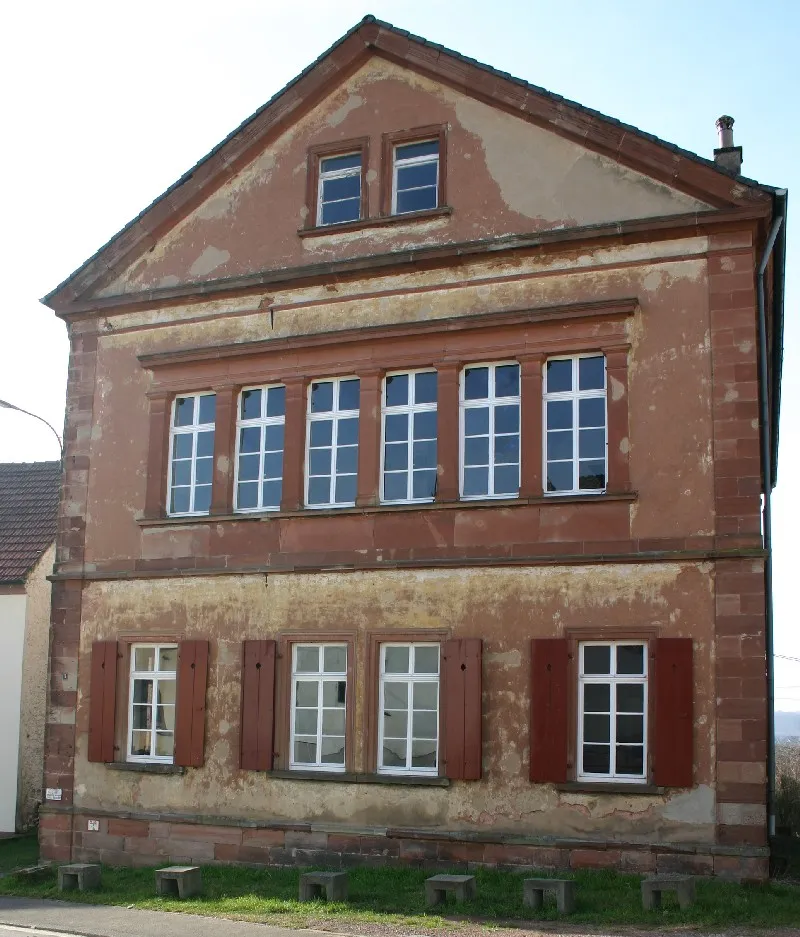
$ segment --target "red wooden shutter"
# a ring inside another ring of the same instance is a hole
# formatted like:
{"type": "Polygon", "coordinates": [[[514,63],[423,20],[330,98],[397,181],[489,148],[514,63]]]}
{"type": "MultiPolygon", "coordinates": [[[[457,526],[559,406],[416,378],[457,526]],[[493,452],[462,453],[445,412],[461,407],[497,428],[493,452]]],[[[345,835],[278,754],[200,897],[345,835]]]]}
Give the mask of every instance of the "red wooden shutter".
{"type": "Polygon", "coordinates": [[[96,641],[92,643],[89,725],[88,760],[92,762],[113,762],[115,758],[114,746],[117,663],[117,641],[96,641]]]}
{"type": "Polygon", "coordinates": [[[275,640],[245,640],[243,644],[240,765],[244,770],[269,771],[273,766],[274,697],[276,646],[275,640]]]}
{"type": "Polygon", "coordinates": [[[445,691],[444,708],[443,758],[447,777],[452,779],[477,780],[481,778],[482,760],[482,639],[454,639],[443,643],[443,670],[445,691]]]}
{"type": "Polygon", "coordinates": [[[552,639],[532,639],[531,646],[531,707],[530,730],[530,780],[536,782],[562,783],[567,781],[568,739],[568,640],[560,638],[552,639]]]}
{"type": "Polygon", "coordinates": [[[691,638],[660,638],[655,641],[655,664],[654,669],[655,691],[655,730],[650,734],[653,750],[653,778],[656,785],[674,787],[691,787],[693,782],[693,647],[691,638]]]}
{"type": "Polygon", "coordinates": [[[202,766],[204,755],[204,736],[207,676],[209,647],[208,641],[182,641],[179,646],[177,678],[177,695],[174,762],[177,765],[197,767],[202,766]]]}

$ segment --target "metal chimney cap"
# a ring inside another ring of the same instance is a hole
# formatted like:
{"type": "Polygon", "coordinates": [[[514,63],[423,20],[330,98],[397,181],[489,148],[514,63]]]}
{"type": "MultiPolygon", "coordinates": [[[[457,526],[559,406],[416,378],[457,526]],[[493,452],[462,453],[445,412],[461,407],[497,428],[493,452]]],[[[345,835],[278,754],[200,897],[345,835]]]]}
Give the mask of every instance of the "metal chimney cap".
{"type": "Polygon", "coordinates": [[[722,115],[717,119],[716,124],[717,129],[720,130],[726,129],[727,130],[732,130],[734,123],[735,123],[734,118],[728,115],[722,115]]]}

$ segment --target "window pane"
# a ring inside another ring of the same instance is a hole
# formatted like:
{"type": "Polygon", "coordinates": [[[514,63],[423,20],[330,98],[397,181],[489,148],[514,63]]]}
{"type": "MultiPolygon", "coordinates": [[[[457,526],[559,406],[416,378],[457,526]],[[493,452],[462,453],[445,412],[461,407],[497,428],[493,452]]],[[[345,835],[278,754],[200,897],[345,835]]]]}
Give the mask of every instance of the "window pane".
{"type": "Polygon", "coordinates": [[[495,463],[515,463],[519,461],[519,435],[508,435],[506,436],[497,436],[495,439],[495,463]]]}
{"type": "Polygon", "coordinates": [[[408,468],[408,445],[405,443],[392,443],[385,446],[384,463],[384,467],[386,471],[399,470],[404,470],[408,468]]]}
{"type": "Polygon", "coordinates": [[[644,702],[644,686],[641,684],[618,684],[617,689],[617,708],[618,712],[629,713],[642,713],[644,702]]]}
{"type": "Polygon", "coordinates": [[[187,459],[192,457],[193,439],[191,433],[181,433],[175,435],[173,445],[173,459],[187,459]]]}
{"type": "Polygon", "coordinates": [[[464,416],[465,436],[473,436],[477,435],[488,434],[489,430],[489,409],[485,407],[471,407],[464,410],[464,416]]]}
{"type": "Polygon", "coordinates": [[[476,496],[488,493],[488,468],[466,468],[464,472],[464,496],[476,496]]]}
{"type": "MultiPolygon", "coordinates": [[[[573,406],[571,401],[549,401],[547,404],[547,430],[560,429],[571,429],[573,425],[573,406]]],[[[588,401],[581,401],[582,404],[588,401]]]]}
{"type": "Polygon", "coordinates": [[[339,385],[339,410],[357,410],[359,406],[360,380],[356,378],[341,381],[339,385]]]}
{"type": "Polygon", "coordinates": [[[433,674],[438,673],[439,665],[439,648],[437,644],[433,646],[417,646],[414,650],[414,672],[418,674],[433,674]]]}
{"type": "Polygon", "coordinates": [[[415,389],[414,400],[416,404],[429,403],[435,403],[437,400],[437,375],[436,371],[417,373],[415,376],[415,389]]]}
{"type": "Polygon", "coordinates": [[[326,646],[324,649],[324,671],[328,673],[343,673],[346,669],[346,647],[342,646],[326,646]]]}
{"type": "Polygon", "coordinates": [[[307,739],[295,738],[294,749],[294,762],[300,764],[312,764],[316,763],[316,749],[317,751],[316,739],[307,739]]]}
{"type": "Polygon", "coordinates": [[[359,197],[340,201],[323,203],[321,215],[321,224],[324,225],[342,223],[359,220],[361,207],[361,199],[359,197]]]}
{"type": "Polygon", "coordinates": [[[437,183],[438,167],[437,161],[397,167],[398,205],[400,195],[406,190],[424,187],[435,187],[437,183]]]}
{"type": "Polygon", "coordinates": [[[296,689],[295,702],[298,707],[316,707],[318,704],[318,686],[316,681],[300,680],[296,680],[296,689]]]}
{"type": "Polygon", "coordinates": [[[411,764],[412,768],[421,768],[431,769],[436,767],[436,741],[415,740],[412,741],[412,760],[411,764]]]}
{"type": "Polygon", "coordinates": [[[414,469],[431,468],[435,468],[437,463],[436,458],[437,449],[435,441],[427,441],[423,442],[415,442],[413,445],[413,457],[412,464],[414,469]]]}
{"type": "Polygon", "coordinates": [[[387,376],[385,384],[386,406],[407,405],[409,401],[408,397],[409,385],[409,376],[405,374],[387,376]]]}
{"type": "Polygon", "coordinates": [[[590,427],[601,427],[605,426],[605,398],[590,398],[579,400],[579,426],[583,428],[590,427]]]}
{"type": "Polygon", "coordinates": [[[591,742],[597,743],[610,741],[610,715],[584,715],[584,741],[591,742]]]}
{"type": "Polygon", "coordinates": [[[282,489],[282,485],[281,481],[268,481],[263,484],[262,489],[262,503],[265,508],[268,507],[278,508],[280,506],[282,489]]]}
{"type": "Polygon", "coordinates": [[[495,370],[495,393],[496,397],[519,396],[519,366],[515,364],[498,366],[495,370]]]}
{"type": "Polygon", "coordinates": [[[357,472],[357,457],[358,451],[356,446],[348,446],[346,447],[341,447],[337,449],[336,466],[336,471],[338,475],[347,474],[353,474],[357,472]]]}
{"type": "MultiPolygon", "coordinates": [[[[135,664],[134,669],[137,671],[152,671],[155,667],[155,648],[151,647],[140,647],[135,649],[135,664]]],[[[149,682],[143,681],[135,681],[135,685],[141,683],[145,683],[149,686],[149,682]]]]}
{"type": "Polygon", "coordinates": [[[519,488],[519,470],[518,465],[500,465],[495,468],[494,477],[494,494],[503,494],[516,495],[519,488]]]}
{"type": "Polygon", "coordinates": [[[387,681],[384,686],[384,705],[386,709],[406,709],[408,706],[408,698],[409,684],[402,682],[389,682],[387,681]]]}
{"type": "Polygon", "coordinates": [[[519,430],[519,404],[497,406],[495,410],[495,433],[517,433],[519,430]]]}
{"type": "MultiPolygon", "coordinates": [[[[177,666],[177,648],[162,648],[159,652],[159,669],[162,671],[175,671],[177,666]]],[[[166,701],[174,701],[174,683],[163,682],[159,685],[163,688],[173,687],[173,695],[172,700],[163,700],[166,701]]]]}
{"type": "Polygon", "coordinates": [[[584,687],[584,711],[588,713],[604,713],[610,711],[610,686],[607,684],[586,684],[584,687]]]}
{"type": "Polygon", "coordinates": [[[135,756],[150,755],[150,741],[151,737],[149,731],[133,731],[131,742],[131,754],[135,756]]]}
{"type": "Polygon", "coordinates": [[[437,474],[436,470],[426,470],[424,471],[415,471],[413,474],[413,487],[412,496],[416,499],[434,499],[436,488],[437,474]]]}
{"type": "Polygon", "coordinates": [[[209,457],[213,456],[214,444],[214,431],[206,431],[198,433],[197,438],[197,457],[209,457]]]}
{"type": "Polygon", "coordinates": [[[617,672],[621,674],[643,674],[644,670],[644,645],[618,645],[616,649],[617,653],[617,672]]]}
{"type": "Polygon", "coordinates": [[[315,673],[319,672],[319,647],[313,646],[297,646],[295,651],[296,655],[296,672],[315,673]]]}
{"type": "Polygon", "coordinates": [[[174,426],[186,426],[193,424],[195,401],[195,397],[186,397],[182,398],[178,397],[175,402],[174,421],[174,426]]]}
{"type": "Polygon", "coordinates": [[[436,710],[438,703],[438,684],[434,682],[423,682],[421,683],[416,683],[413,688],[413,708],[416,710],[436,710]]]}
{"type": "Polygon", "coordinates": [[[389,673],[409,673],[410,659],[410,648],[407,646],[387,646],[385,649],[385,655],[384,672],[389,673]]]}
{"type": "Polygon", "coordinates": [[[617,746],[616,751],[616,771],[620,774],[639,776],[643,775],[644,771],[644,767],[643,746],[617,746]]]}
{"type": "Polygon", "coordinates": [[[354,502],[356,497],[356,475],[337,477],[335,488],[335,503],[339,504],[350,503],[354,502]]]}
{"type": "Polygon", "coordinates": [[[332,458],[332,450],[328,448],[322,449],[310,449],[309,454],[309,474],[312,476],[322,476],[331,474],[332,458]]]}
{"type": "Polygon", "coordinates": [[[387,442],[398,441],[406,441],[408,438],[408,414],[392,414],[386,416],[385,423],[385,438],[387,442]]]}
{"type": "Polygon", "coordinates": [[[172,757],[174,752],[174,737],[172,733],[162,733],[160,732],[156,734],[156,746],[155,755],[161,757],[172,757]]]}
{"type": "Polygon", "coordinates": [[[557,460],[572,459],[573,455],[573,433],[571,430],[549,431],[547,434],[547,456],[548,460],[557,460]]]}
{"type": "Polygon", "coordinates": [[[213,465],[213,460],[209,458],[196,459],[195,470],[195,477],[197,485],[204,484],[211,484],[213,465]]]}
{"type": "MultiPolygon", "coordinates": [[[[284,425],[272,425],[264,427],[264,447],[265,451],[282,451],[284,440],[284,425]]],[[[313,425],[325,425],[330,426],[330,424],[324,423],[313,425]]]]}
{"type": "Polygon", "coordinates": [[[617,715],[617,741],[623,743],[643,743],[643,716],[639,715],[617,715]]]}
{"type": "Polygon", "coordinates": [[[547,490],[551,492],[554,491],[571,491],[573,487],[573,472],[572,463],[559,462],[555,463],[549,463],[547,467],[547,490]]]}
{"type": "Polygon", "coordinates": [[[242,481],[250,481],[257,480],[259,471],[259,455],[240,455],[239,462],[239,479],[242,481]]]}
{"type": "Polygon", "coordinates": [[[485,367],[466,368],[464,380],[464,398],[468,400],[473,399],[482,399],[488,397],[488,383],[489,369],[485,367]]]}
{"type": "Polygon", "coordinates": [[[547,362],[546,373],[546,393],[567,392],[572,390],[572,360],[551,360],[547,362]]]}
{"type": "Polygon", "coordinates": [[[262,478],[279,478],[282,476],[283,456],[282,452],[268,453],[264,454],[263,471],[262,478]]]}
{"type": "Polygon", "coordinates": [[[583,672],[587,674],[609,674],[611,671],[611,648],[607,645],[585,645],[583,649],[583,672]]]}
{"type": "Polygon", "coordinates": [[[489,465],[489,437],[466,437],[464,444],[464,461],[465,465],[489,465]]]}
{"type": "Polygon", "coordinates": [[[436,411],[425,411],[427,412],[415,413],[413,417],[413,433],[414,439],[437,439],[437,415],[436,411]]]}
{"type": "Polygon", "coordinates": [[[361,180],[360,173],[336,178],[331,178],[323,180],[323,199],[325,202],[336,201],[346,199],[359,199],[361,192],[361,180]]]}
{"type": "Polygon", "coordinates": [[[207,394],[199,397],[199,411],[198,424],[206,424],[215,422],[216,394],[207,394]]]}
{"type": "Polygon", "coordinates": [[[583,747],[583,769],[585,773],[598,774],[610,774],[610,746],[606,745],[585,744],[583,747]]]}
{"type": "Polygon", "coordinates": [[[173,485],[178,486],[189,485],[191,482],[191,462],[187,459],[173,462],[172,481],[173,485]]]}
{"type": "Polygon", "coordinates": [[[395,157],[397,161],[402,160],[425,156],[438,155],[439,151],[439,140],[428,141],[397,146],[395,150],[395,157]]]}
{"type": "Polygon", "coordinates": [[[330,446],[332,443],[332,429],[333,425],[332,421],[326,420],[317,420],[310,423],[310,446],[315,447],[330,446]]]}
{"type": "Polygon", "coordinates": [[[400,214],[417,211],[422,211],[437,207],[438,201],[438,191],[436,186],[432,186],[428,188],[411,189],[398,192],[397,197],[397,214],[400,214]]]}
{"type": "Polygon", "coordinates": [[[311,398],[311,412],[330,412],[333,408],[333,382],[329,381],[312,383],[311,398]]]}
{"type": "Polygon", "coordinates": [[[174,731],[174,725],[175,709],[174,705],[158,705],[156,711],[156,728],[159,730],[165,730],[174,731]]]}
{"type": "Polygon", "coordinates": [[[384,740],[383,753],[383,761],[382,763],[384,767],[405,767],[406,761],[407,744],[405,739],[384,740]]]}
{"type": "Polygon", "coordinates": [[[262,393],[261,389],[243,390],[241,397],[241,408],[240,413],[242,419],[249,419],[261,417],[261,409],[262,393]]]}
{"type": "Polygon", "coordinates": [[[285,415],[285,386],[276,386],[269,389],[267,393],[267,408],[266,413],[267,417],[277,417],[285,415]]]}
{"type": "Polygon", "coordinates": [[[323,736],[321,746],[321,761],[327,764],[344,764],[345,756],[343,736],[323,736]]]}
{"type": "Polygon", "coordinates": [[[261,444],[261,431],[260,427],[248,427],[242,429],[240,433],[240,453],[255,453],[259,452],[261,444]]]}
{"type": "Polygon", "coordinates": [[[240,483],[237,490],[237,507],[241,509],[249,509],[258,507],[258,482],[249,482],[244,484],[240,483]]]}
{"type": "Polygon", "coordinates": [[[578,362],[579,376],[579,390],[602,389],[604,386],[604,360],[603,356],[592,356],[594,357],[580,358],[578,362]]]}
{"type": "Polygon", "coordinates": [[[303,709],[297,708],[295,715],[295,730],[296,734],[311,735],[317,734],[317,721],[318,713],[316,709],[303,709]]]}
{"type": "Polygon", "coordinates": [[[206,513],[210,510],[211,494],[211,484],[206,485],[199,485],[195,488],[194,507],[194,511],[200,513],[206,513]]]}
{"type": "Polygon", "coordinates": [[[405,471],[400,473],[392,473],[384,475],[384,501],[406,500],[408,497],[408,476],[405,471]]]}
{"type": "Polygon", "coordinates": [[[149,729],[151,727],[152,711],[152,707],[148,705],[132,705],[132,728],[135,730],[149,729]]]}
{"type": "Polygon", "coordinates": [[[581,461],[579,468],[579,488],[587,490],[601,489],[605,487],[605,461],[581,461]]]}
{"type": "Polygon", "coordinates": [[[605,455],[605,429],[591,429],[589,430],[580,430],[579,435],[579,457],[582,459],[604,459],[605,455]]]}
{"type": "Polygon", "coordinates": [[[343,419],[338,422],[337,433],[337,443],[340,445],[355,445],[358,441],[358,432],[359,422],[358,418],[350,418],[348,419],[343,419]]]}
{"type": "Polygon", "coordinates": [[[189,511],[190,501],[190,488],[174,488],[172,494],[170,512],[175,514],[186,513],[189,511]]]}
{"type": "Polygon", "coordinates": [[[383,731],[385,739],[405,738],[407,734],[408,714],[406,710],[393,710],[385,709],[383,716],[383,731]]]}
{"type": "Polygon", "coordinates": [[[360,168],[362,157],[360,152],[346,155],[328,157],[320,161],[320,172],[324,173],[338,171],[355,168],[360,168]]]}
{"type": "Polygon", "coordinates": [[[438,713],[431,711],[414,711],[412,726],[412,735],[414,739],[436,739],[438,734],[438,713]]]}
{"type": "Polygon", "coordinates": [[[346,701],[346,681],[327,680],[323,682],[323,705],[327,707],[344,706],[346,701]]]}

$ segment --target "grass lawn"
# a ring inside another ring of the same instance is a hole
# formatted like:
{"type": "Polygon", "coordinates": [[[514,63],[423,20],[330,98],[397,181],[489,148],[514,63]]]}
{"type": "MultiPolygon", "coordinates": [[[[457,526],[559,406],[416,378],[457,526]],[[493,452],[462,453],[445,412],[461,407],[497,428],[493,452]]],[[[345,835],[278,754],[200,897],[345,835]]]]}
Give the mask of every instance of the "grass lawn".
{"type": "MultiPolygon", "coordinates": [[[[555,905],[548,899],[542,912],[533,912],[522,905],[521,873],[490,870],[476,870],[477,899],[464,905],[449,904],[429,913],[425,908],[423,883],[429,872],[411,868],[358,868],[350,871],[348,903],[301,903],[297,902],[299,870],[268,867],[256,870],[228,867],[204,867],[204,896],[186,901],[155,897],[153,870],[103,868],[103,886],[98,892],[70,893],[71,900],[230,917],[292,927],[311,927],[368,932],[377,924],[388,930],[417,932],[460,927],[469,922],[494,927],[558,919],[555,905]]],[[[669,895],[658,912],[644,912],[641,906],[639,877],[605,871],[572,872],[578,884],[576,912],[568,917],[569,925],[668,927],[682,929],[699,928],[715,930],[749,925],[761,929],[800,925],[800,886],[774,883],[761,886],[744,886],[712,880],[698,879],[696,906],[683,913],[669,895]]],[[[35,879],[11,876],[0,879],[0,894],[47,898],[59,897],[54,869],[35,879]]]]}
{"type": "Polygon", "coordinates": [[[38,860],[39,851],[36,833],[32,833],[0,840],[0,874],[20,867],[35,865],[38,860]]]}

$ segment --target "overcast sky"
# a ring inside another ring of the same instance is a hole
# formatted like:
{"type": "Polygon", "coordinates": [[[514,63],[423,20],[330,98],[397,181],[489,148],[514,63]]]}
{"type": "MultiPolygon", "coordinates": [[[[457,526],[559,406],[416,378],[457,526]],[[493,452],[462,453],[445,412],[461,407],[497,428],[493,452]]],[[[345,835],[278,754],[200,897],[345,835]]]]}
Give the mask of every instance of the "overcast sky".
{"type": "MultiPolygon", "coordinates": [[[[724,113],[735,116],[735,142],[743,146],[745,175],[800,194],[800,5],[792,0],[607,0],[523,0],[458,0],[372,0],[307,0],[302,4],[271,0],[103,0],[27,0],[4,9],[0,83],[4,116],[0,164],[7,189],[0,208],[0,260],[4,284],[0,323],[0,397],[41,415],[62,431],[68,345],[64,325],[36,300],[54,287],[221,139],[368,12],[387,21],[710,157],[716,143],[715,118],[724,113]]],[[[793,492],[793,473],[800,460],[800,330],[798,326],[798,220],[789,225],[785,357],[778,488],[775,494],[776,653],[799,659],[776,661],[777,708],[800,711],[800,632],[796,616],[794,534],[800,514],[793,492]]],[[[0,408],[0,462],[58,458],[57,443],[47,428],[29,418],[0,408]]]]}

